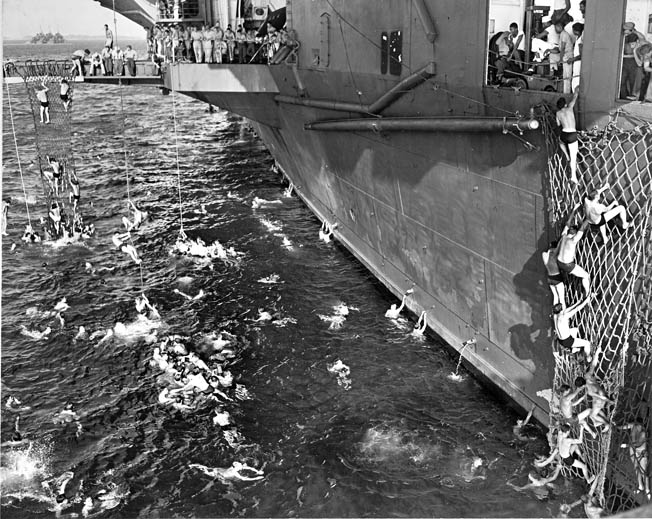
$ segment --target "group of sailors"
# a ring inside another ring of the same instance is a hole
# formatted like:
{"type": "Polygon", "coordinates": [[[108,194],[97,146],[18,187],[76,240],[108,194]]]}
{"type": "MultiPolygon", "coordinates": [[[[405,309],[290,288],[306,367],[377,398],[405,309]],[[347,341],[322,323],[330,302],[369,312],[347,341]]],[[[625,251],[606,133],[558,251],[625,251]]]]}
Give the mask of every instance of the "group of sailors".
{"type": "MultiPolygon", "coordinates": [[[[80,183],[72,168],[67,167],[64,159],[46,156],[48,166],[42,170],[42,175],[46,182],[46,196],[50,203],[47,219],[42,217],[41,221],[43,234],[46,241],[63,239],[65,241],[74,242],[92,236],[95,230],[93,224],[84,225],[79,207],[80,197],[80,183]],[[69,205],[72,210],[71,214],[66,214],[63,201],[66,190],[69,205]]],[[[28,224],[23,240],[27,242],[41,241],[39,237],[28,224]]]]}
{"type": "MultiPolygon", "coordinates": [[[[184,61],[198,63],[275,63],[280,50],[284,48],[290,49],[296,47],[296,42],[284,28],[278,30],[270,23],[266,24],[264,36],[252,29],[245,29],[241,23],[234,31],[230,23],[224,30],[218,21],[212,26],[193,26],[188,24],[154,25],[148,32],[148,53],[154,62],[163,62],[184,61]]],[[[290,53],[285,51],[283,57],[290,53]]]]}
{"type": "MultiPolygon", "coordinates": [[[[604,204],[601,196],[611,187],[606,183],[587,193],[582,202],[574,207],[562,231],[559,241],[553,241],[541,256],[547,272],[548,284],[553,295],[553,322],[557,344],[570,355],[577,354],[584,363],[583,375],[575,378],[573,387],[566,383],[560,387],[556,396],[557,405],[551,402],[551,409],[557,420],[557,425],[550,430],[549,441],[554,447],[548,458],[536,460],[535,466],[539,468],[550,466],[555,467],[542,479],[530,481],[549,482],[555,479],[563,467],[579,469],[590,487],[588,497],[593,496],[597,484],[596,477],[590,470],[581,448],[586,434],[594,438],[609,431],[612,426],[606,408],[615,405],[614,399],[609,396],[597,374],[598,369],[603,357],[599,347],[594,347],[588,339],[581,337],[579,328],[571,326],[571,318],[578,318],[581,312],[597,295],[591,292],[591,279],[588,271],[576,262],[577,248],[581,240],[589,230],[599,234],[604,245],[610,241],[607,227],[608,221],[619,218],[623,231],[630,226],[626,208],[615,200],[604,204]],[[566,286],[574,278],[581,283],[584,298],[568,307],[566,301],[566,286]],[[583,212],[581,226],[575,223],[581,208],[583,212]],[[584,400],[589,406],[580,411],[576,408],[584,400]],[[572,436],[573,428],[579,428],[578,436],[572,436]]],[[[641,424],[629,424],[620,428],[630,430],[632,441],[627,445],[639,479],[639,490],[646,493],[649,500],[649,480],[640,475],[647,472],[647,453],[637,447],[646,443],[640,441],[640,435],[646,432],[641,424]]]]}
{"type": "Polygon", "coordinates": [[[507,30],[500,32],[492,37],[489,50],[490,82],[497,84],[510,85],[510,81],[523,75],[534,73],[536,65],[544,65],[550,76],[563,78],[563,93],[571,93],[579,83],[586,4],[585,0],[579,2],[580,19],[574,20],[568,12],[571,8],[571,0],[555,0],[555,8],[551,14],[542,17],[540,31],[534,33],[530,42],[531,56],[526,56],[525,34],[514,21],[507,30]]]}

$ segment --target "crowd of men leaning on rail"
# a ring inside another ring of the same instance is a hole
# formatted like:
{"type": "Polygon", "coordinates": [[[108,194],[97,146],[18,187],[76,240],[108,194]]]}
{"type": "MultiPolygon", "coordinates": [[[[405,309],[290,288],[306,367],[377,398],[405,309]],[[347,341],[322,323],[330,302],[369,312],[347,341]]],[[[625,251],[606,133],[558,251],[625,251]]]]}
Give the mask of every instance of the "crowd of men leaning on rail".
{"type": "MultiPolygon", "coordinates": [[[[297,41],[283,28],[279,30],[267,23],[265,36],[259,36],[254,29],[246,30],[239,24],[235,32],[230,24],[223,30],[219,21],[213,26],[193,26],[185,24],[156,25],[149,29],[147,37],[148,57],[160,72],[162,64],[173,62],[216,63],[262,63],[275,64],[288,56],[292,49],[297,48],[297,41]]],[[[125,75],[136,76],[136,67],[137,53],[129,44],[124,51],[114,44],[112,31],[105,24],[105,43],[102,51],[91,53],[88,49],[75,51],[72,56],[73,64],[72,72],[76,75],[87,76],[86,64],[90,65],[88,75],[121,76],[125,75]]]]}

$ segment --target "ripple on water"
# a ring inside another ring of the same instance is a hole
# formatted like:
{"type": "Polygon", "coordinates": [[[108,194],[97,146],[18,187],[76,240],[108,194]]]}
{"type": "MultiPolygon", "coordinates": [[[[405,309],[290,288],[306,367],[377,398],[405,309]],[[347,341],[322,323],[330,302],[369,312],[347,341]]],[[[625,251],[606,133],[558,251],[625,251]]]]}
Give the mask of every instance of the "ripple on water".
{"type": "MultiPolygon", "coordinates": [[[[24,517],[48,504],[30,507],[42,480],[73,470],[77,487],[83,479],[83,495],[104,495],[120,516],[374,516],[554,515],[559,508],[541,509],[535,496],[513,492],[505,484],[537,452],[545,452],[543,440],[516,446],[510,432],[516,418],[470,378],[459,384],[447,378],[456,365],[435,339],[411,337],[414,322],[404,321],[403,329],[383,316],[394,299],[337,242],[327,245],[317,239],[320,223],[297,198],[282,196],[286,186],[270,168],[274,162],[243,120],[220,111],[209,115],[202,103],[176,96],[181,177],[177,176],[171,100],[146,87],[129,87],[124,98],[130,197],[150,212],[152,219],[131,237],[143,261],[142,272],[110,242],[128,208],[118,87],[76,85],[73,117],[76,169],[82,185],[82,212],[98,229],[83,247],[24,246],[20,240],[27,218],[11,134],[3,134],[3,196],[16,197],[9,214],[8,236],[3,240],[2,363],[3,396],[13,393],[33,409],[22,416],[21,431],[37,445],[47,445],[46,454],[36,456],[36,447],[18,464],[3,451],[3,513],[24,517]],[[248,446],[233,450],[213,423],[210,412],[183,415],[158,406],[159,373],[149,366],[153,348],[142,340],[157,326],[137,320],[133,299],[144,289],[159,311],[167,333],[179,333],[198,338],[234,337],[241,353],[232,371],[253,398],[225,405],[248,446]],[[180,230],[177,182],[180,178],[184,231],[211,244],[214,240],[245,254],[236,266],[219,261],[199,262],[169,254],[180,230]],[[265,468],[265,480],[251,484],[214,482],[187,467],[190,462],[225,468],[235,460],[265,468]],[[52,418],[68,402],[75,403],[85,434],[76,439],[74,425],[54,425],[52,418]],[[30,307],[47,312],[65,296],[69,305],[63,329],[50,316],[25,314],[30,307]],[[123,322],[114,338],[98,346],[99,340],[73,340],[83,325],[89,336],[113,328],[123,322]],[[351,389],[347,390],[327,368],[339,360],[350,368],[351,389]],[[50,325],[51,335],[38,341],[20,334],[21,326],[41,330],[50,325]],[[190,303],[173,292],[174,288],[194,295],[203,289],[206,297],[190,303]],[[258,322],[258,309],[269,313],[271,320],[258,322]],[[334,317],[342,324],[329,329],[334,317]]],[[[35,165],[31,115],[22,111],[15,118],[32,219],[44,215],[42,190],[35,165]]],[[[26,106],[25,91],[11,86],[15,106],[26,106]]],[[[2,413],[2,438],[11,434],[13,419],[2,413]]],[[[81,513],[82,501],[70,510],[81,513]]]]}

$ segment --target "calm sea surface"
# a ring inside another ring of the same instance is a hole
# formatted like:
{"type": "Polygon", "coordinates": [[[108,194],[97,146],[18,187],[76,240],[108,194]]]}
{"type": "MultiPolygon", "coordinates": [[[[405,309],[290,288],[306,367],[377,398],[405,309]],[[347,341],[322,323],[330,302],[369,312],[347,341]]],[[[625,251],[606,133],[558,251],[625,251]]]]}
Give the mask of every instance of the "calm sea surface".
{"type": "MultiPolygon", "coordinates": [[[[411,516],[558,516],[560,504],[576,499],[578,490],[560,478],[555,488],[538,493],[516,491],[507,484],[525,485],[534,455],[548,451],[542,435],[530,442],[516,441],[511,430],[517,418],[464,370],[454,380],[456,362],[436,339],[411,337],[414,319],[397,324],[383,316],[394,299],[342,246],[318,240],[319,222],[296,197],[283,197],[284,180],[271,170],[274,161],[244,120],[182,96],[176,96],[182,208],[186,233],[209,242],[217,240],[241,253],[239,264],[204,264],[170,253],[180,227],[172,96],[162,96],[156,88],[124,87],[124,111],[131,198],[153,216],[132,238],[143,260],[143,289],[162,315],[161,338],[174,333],[195,337],[224,330],[234,335],[237,355],[231,370],[253,399],[226,403],[242,441],[237,449],[227,444],[209,409],[184,414],[159,404],[160,372],[149,364],[154,346],[141,340],[72,340],[82,324],[89,333],[136,321],[134,299],[141,291],[140,269],[110,243],[127,211],[127,189],[119,87],[75,85],[73,112],[74,151],[84,217],[98,229],[85,244],[56,248],[49,244],[24,245],[20,240],[27,218],[5,91],[3,97],[3,197],[12,197],[7,234],[2,241],[2,441],[10,439],[15,415],[3,409],[10,394],[32,408],[21,414],[21,429],[33,446],[2,449],[2,514],[6,517],[52,517],[42,482],[68,471],[75,473],[67,491],[83,497],[113,496],[102,501],[108,510],[91,512],[106,517],[272,516],[276,517],[411,516]],[[234,460],[265,468],[263,481],[221,483],[188,466],[228,467],[234,460]],[[75,404],[84,433],[77,439],[75,425],[52,423],[67,401],[75,404]],[[69,305],[63,327],[44,314],[65,296],[69,305]],[[326,318],[343,302],[350,310],[341,328],[330,329],[326,318]],[[350,390],[327,368],[339,359],[350,368],[350,390]],[[21,329],[43,330],[50,324],[53,332],[41,341],[25,336],[21,329]],[[195,296],[202,289],[207,296],[192,303],[172,291],[176,288],[195,296]],[[275,322],[255,321],[261,309],[275,315],[275,322]],[[251,207],[255,197],[281,203],[251,207]],[[276,285],[258,282],[277,273],[276,285]]],[[[23,85],[9,86],[30,214],[33,220],[45,215],[43,188],[34,160],[33,120],[23,85]]],[[[68,47],[12,45],[4,48],[5,58],[68,54],[85,43],[68,47]]],[[[80,514],[82,502],[63,512],[80,514]]]]}

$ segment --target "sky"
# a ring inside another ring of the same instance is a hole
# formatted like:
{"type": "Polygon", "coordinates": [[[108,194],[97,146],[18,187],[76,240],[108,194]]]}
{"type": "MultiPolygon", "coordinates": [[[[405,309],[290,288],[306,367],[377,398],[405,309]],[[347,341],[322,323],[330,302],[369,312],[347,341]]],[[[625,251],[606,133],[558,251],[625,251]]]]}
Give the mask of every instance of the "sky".
{"type": "MultiPolygon", "coordinates": [[[[2,39],[21,39],[32,36],[40,31],[57,33],[57,31],[64,35],[95,35],[99,38],[103,38],[104,34],[103,26],[107,23],[113,31],[113,12],[93,0],[0,0],[2,4],[2,39]]],[[[118,14],[116,18],[119,37],[131,37],[142,38],[144,34],[144,28],[118,14]]]]}

